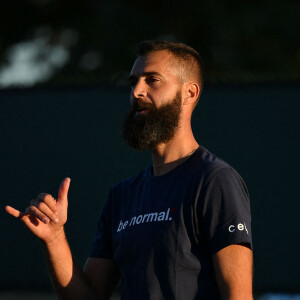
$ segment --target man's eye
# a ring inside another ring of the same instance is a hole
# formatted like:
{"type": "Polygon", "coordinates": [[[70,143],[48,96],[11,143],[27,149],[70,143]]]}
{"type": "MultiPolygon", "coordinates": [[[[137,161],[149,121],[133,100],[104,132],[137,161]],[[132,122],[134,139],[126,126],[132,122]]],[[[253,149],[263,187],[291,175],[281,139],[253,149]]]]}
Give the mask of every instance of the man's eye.
{"type": "Polygon", "coordinates": [[[159,79],[154,77],[149,77],[151,78],[147,78],[147,82],[150,83],[154,83],[159,81],[159,79]]]}

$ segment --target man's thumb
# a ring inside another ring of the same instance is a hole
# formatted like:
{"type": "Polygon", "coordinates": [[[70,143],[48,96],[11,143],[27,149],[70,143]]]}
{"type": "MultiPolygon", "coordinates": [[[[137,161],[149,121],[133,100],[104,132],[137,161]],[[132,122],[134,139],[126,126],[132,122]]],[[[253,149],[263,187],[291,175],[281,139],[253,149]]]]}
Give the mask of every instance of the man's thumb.
{"type": "Polygon", "coordinates": [[[67,201],[68,196],[68,192],[70,184],[71,179],[67,177],[68,178],[66,178],[61,182],[58,193],[58,197],[57,201],[62,202],[67,201]]]}

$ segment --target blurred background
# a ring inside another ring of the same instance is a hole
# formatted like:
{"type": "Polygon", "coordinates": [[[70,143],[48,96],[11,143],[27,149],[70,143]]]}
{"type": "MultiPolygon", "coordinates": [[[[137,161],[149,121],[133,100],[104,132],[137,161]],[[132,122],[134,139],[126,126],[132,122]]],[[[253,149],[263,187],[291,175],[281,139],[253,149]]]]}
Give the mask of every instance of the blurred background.
{"type": "MultiPolygon", "coordinates": [[[[99,213],[111,185],[125,177],[130,176],[149,164],[151,157],[149,153],[135,153],[123,144],[120,135],[121,123],[129,105],[128,75],[135,57],[135,49],[138,42],[147,39],[161,39],[184,42],[198,50],[202,56],[204,69],[204,90],[194,116],[193,125],[196,137],[201,144],[236,168],[246,181],[252,199],[253,231],[255,267],[254,274],[254,288],[256,299],[299,299],[300,288],[299,191],[299,133],[300,69],[299,1],[264,0],[224,1],[219,0],[205,1],[105,1],[12,0],[0,2],[0,111],[1,205],[9,204],[23,210],[40,191],[56,194],[60,181],[67,176],[71,176],[70,209],[67,230],[73,254],[82,266],[89,252],[99,213]]],[[[39,242],[16,220],[6,215],[2,207],[0,213],[1,255],[3,259],[0,277],[0,299],[54,298],[39,242]]]]}
{"type": "Polygon", "coordinates": [[[18,87],[75,85],[81,87],[91,85],[112,85],[122,86],[127,85],[127,75],[132,63],[137,42],[147,39],[165,39],[185,42],[199,50],[203,59],[205,70],[205,79],[207,83],[250,83],[299,82],[300,75],[299,24],[299,1],[282,1],[276,0],[254,1],[223,1],[219,0],[207,1],[162,1],[154,0],[150,2],[116,0],[112,1],[44,0],[12,0],[0,2],[0,83],[1,87],[18,87]]]}

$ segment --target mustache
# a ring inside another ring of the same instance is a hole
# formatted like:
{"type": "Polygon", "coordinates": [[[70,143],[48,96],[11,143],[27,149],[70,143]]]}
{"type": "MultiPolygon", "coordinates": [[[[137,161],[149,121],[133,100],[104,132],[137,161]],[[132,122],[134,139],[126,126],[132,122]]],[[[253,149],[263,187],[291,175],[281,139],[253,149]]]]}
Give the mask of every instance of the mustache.
{"type": "Polygon", "coordinates": [[[137,98],[133,99],[131,106],[131,110],[134,111],[138,111],[143,109],[147,109],[152,110],[156,109],[154,105],[154,104],[147,102],[142,101],[144,100],[139,99],[135,99],[137,98]]]}

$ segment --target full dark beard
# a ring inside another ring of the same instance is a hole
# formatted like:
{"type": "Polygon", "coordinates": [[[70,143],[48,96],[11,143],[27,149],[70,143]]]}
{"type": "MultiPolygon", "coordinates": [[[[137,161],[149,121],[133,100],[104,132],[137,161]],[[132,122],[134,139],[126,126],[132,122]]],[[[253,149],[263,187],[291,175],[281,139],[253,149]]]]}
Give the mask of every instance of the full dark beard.
{"type": "Polygon", "coordinates": [[[130,111],[125,118],[124,123],[123,121],[122,135],[124,142],[130,147],[137,151],[146,150],[154,150],[159,144],[169,142],[174,136],[177,128],[178,128],[181,110],[181,94],[178,92],[175,98],[169,103],[157,108],[152,104],[145,104],[138,100],[135,101],[132,106],[130,111]],[[136,112],[142,108],[146,108],[148,109],[147,113],[136,115],[136,112]]]}

